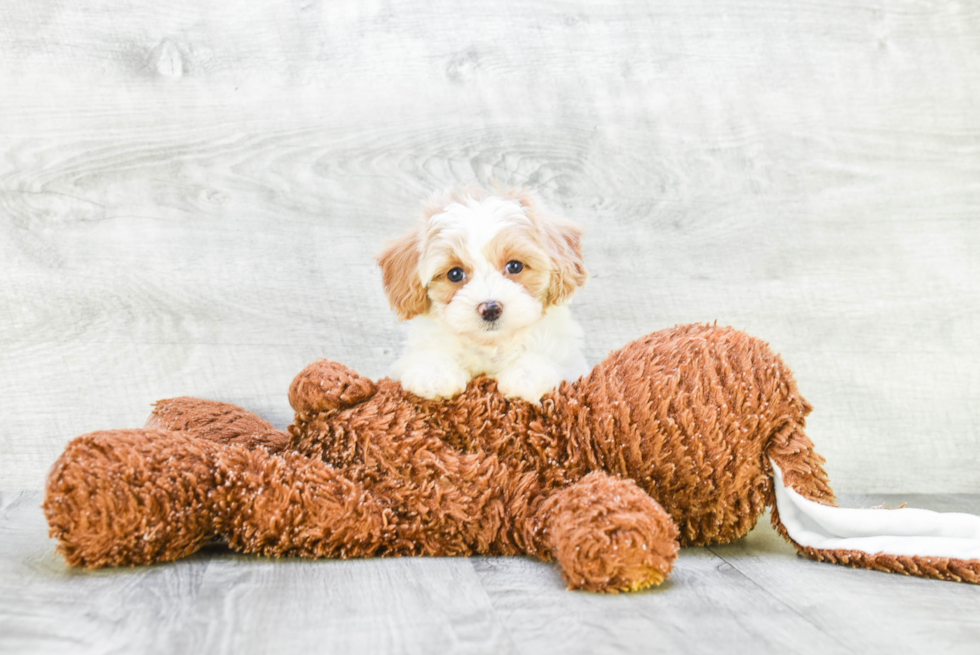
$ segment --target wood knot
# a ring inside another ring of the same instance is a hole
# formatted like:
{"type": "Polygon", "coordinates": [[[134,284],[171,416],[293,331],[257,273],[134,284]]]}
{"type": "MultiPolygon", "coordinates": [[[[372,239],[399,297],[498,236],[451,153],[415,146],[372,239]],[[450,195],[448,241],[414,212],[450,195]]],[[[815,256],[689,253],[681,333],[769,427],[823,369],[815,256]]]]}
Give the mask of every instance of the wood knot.
{"type": "Polygon", "coordinates": [[[184,62],[182,53],[176,43],[168,38],[163,38],[150,52],[147,58],[147,68],[164,77],[181,78],[184,73],[184,62]]]}

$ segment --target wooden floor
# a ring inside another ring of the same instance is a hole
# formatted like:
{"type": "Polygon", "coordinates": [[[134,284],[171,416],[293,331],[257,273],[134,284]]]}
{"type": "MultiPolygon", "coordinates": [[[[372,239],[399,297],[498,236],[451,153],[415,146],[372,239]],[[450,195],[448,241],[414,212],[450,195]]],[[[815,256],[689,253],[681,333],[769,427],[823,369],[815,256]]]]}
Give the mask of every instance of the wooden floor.
{"type": "MultiPolygon", "coordinates": [[[[162,653],[186,654],[343,653],[366,655],[377,653],[583,653],[784,653],[815,654],[980,653],[980,586],[927,580],[816,563],[798,558],[764,520],[748,537],[733,545],[683,550],[671,578],[657,590],[634,594],[600,595],[565,590],[555,566],[523,558],[382,559],[345,561],[269,560],[214,550],[174,563],[144,568],[87,572],[68,569],[49,542],[37,492],[7,492],[0,497],[0,654],[162,653]]],[[[980,495],[890,497],[849,496],[841,500],[856,506],[904,501],[936,510],[980,512],[980,495]]]]}

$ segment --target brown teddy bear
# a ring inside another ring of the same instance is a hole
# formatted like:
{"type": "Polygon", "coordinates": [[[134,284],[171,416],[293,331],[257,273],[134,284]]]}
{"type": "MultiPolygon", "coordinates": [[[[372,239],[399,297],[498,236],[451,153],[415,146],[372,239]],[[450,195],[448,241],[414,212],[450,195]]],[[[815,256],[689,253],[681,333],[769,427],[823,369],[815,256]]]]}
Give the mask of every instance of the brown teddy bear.
{"type": "Polygon", "coordinates": [[[611,354],[588,375],[551,392],[538,405],[500,395],[493,380],[476,377],[458,397],[443,401],[422,400],[388,378],[374,382],[337,363],[324,360],[310,365],[292,383],[288,396],[297,416],[287,433],[234,405],[186,398],[158,402],[145,429],[94,432],[71,441],[49,475],[43,508],[59,550],[70,564],[91,567],[146,564],[184,557],[218,538],[235,550],[269,556],[330,557],[500,555],[526,554],[558,562],[569,587],[599,591],[636,590],[664,581],[680,546],[725,543],[746,535],[768,505],[775,528],[805,555],[819,560],[944,579],[980,582],[980,518],[915,510],[849,510],[837,508],[822,463],[803,427],[811,407],[799,394],[789,370],[764,342],[729,328],[691,324],[651,334],[611,354]]]}

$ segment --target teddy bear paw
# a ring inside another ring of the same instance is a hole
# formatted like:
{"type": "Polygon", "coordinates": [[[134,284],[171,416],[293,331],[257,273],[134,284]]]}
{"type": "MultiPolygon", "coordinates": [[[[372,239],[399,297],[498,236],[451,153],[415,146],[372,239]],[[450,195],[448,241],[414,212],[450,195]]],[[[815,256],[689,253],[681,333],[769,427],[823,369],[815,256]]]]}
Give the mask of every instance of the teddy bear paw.
{"type": "Polygon", "coordinates": [[[679,548],[678,531],[673,521],[662,507],[632,481],[620,479],[601,472],[593,472],[578,482],[564,489],[546,502],[545,507],[549,550],[559,564],[569,588],[608,592],[634,591],[658,585],[668,577],[679,548]]]}
{"type": "Polygon", "coordinates": [[[292,407],[299,413],[314,413],[322,411],[341,410],[363,402],[373,396],[377,389],[374,382],[339,363],[324,359],[308,365],[293,381],[289,390],[289,400],[292,407]]]}

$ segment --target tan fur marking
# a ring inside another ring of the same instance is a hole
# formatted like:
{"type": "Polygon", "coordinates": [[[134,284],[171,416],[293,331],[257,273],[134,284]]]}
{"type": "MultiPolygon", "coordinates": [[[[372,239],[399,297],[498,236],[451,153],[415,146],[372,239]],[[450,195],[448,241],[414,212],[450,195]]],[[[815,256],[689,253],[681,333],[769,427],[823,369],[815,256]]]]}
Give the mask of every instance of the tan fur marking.
{"type": "Polygon", "coordinates": [[[581,246],[582,228],[562,217],[550,213],[543,209],[534,194],[526,190],[514,192],[514,198],[520,202],[532,223],[542,235],[542,245],[549,254],[552,265],[547,304],[560,305],[568,301],[579,287],[583,286],[588,280],[589,275],[585,265],[581,246]]]}
{"type": "Polygon", "coordinates": [[[442,272],[440,273],[430,281],[427,288],[428,292],[428,297],[433,301],[444,304],[448,304],[459,290],[466,284],[471,273],[471,269],[458,260],[454,260],[442,267],[442,272]],[[462,282],[456,283],[449,280],[447,276],[448,271],[457,267],[462,268],[467,276],[462,282]]]}
{"type": "Polygon", "coordinates": [[[484,249],[485,256],[505,277],[523,286],[530,295],[540,300],[543,304],[547,302],[551,275],[551,262],[548,255],[534,238],[533,231],[529,228],[512,228],[503,231],[492,239],[484,249]],[[518,260],[525,266],[519,274],[511,274],[506,271],[507,262],[518,260]]]}
{"type": "Polygon", "coordinates": [[[419,278],[418,267],[420,254],[419,247],[420,233],[416,230],[406,235],[390,241],[382,253],[377,257],[377,261],[382,270],[384,289],[391,306],[401,320],[407,320],[425,312],[430,304],[426,291],[419,278]]]}

